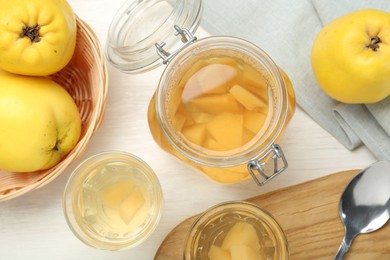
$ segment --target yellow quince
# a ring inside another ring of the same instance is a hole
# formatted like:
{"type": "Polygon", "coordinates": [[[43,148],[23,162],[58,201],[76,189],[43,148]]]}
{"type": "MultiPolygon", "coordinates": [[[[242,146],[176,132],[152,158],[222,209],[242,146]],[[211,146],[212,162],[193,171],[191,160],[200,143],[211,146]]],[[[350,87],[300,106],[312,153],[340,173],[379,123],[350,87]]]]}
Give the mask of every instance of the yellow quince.
{"type": "Polygon", "coordinates": [[[72,57],[76,44],[76,17],[70,5],[64,0],[0,0],[0,68],[12,73],[34,76],[42,76],[52,74],[60,70],[65,67],[72,57]]]}
{"type": "Polygon", "coordinates": [[[323,28],[319,33],[313,45],[311,55],[311,62],[314,74],[320,87],[332,98],[344,103],[373,103],[384,99],[390,95],[390,13],[383,11],[371,9],[363,9],[348,14],[332,21],[323,28]]]}

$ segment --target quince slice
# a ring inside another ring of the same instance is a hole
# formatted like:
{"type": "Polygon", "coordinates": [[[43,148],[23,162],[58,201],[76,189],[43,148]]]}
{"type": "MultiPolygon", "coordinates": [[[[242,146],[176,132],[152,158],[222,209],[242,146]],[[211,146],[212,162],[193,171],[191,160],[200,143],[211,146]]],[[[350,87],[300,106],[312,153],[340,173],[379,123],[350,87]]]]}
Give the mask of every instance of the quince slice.
{"type": "Polygon", "coordinates": [[[122,182],[118,182],[103,189],[100,193],[100,198],[104,207],[115,209],[119,209],[119,207],[121,203],[132,191],[133,185],[132,181],[124,181],[122,182]]]}
{"type": "MultiPolygon", "coordinates": [[[[209,260],[232,260],[231,256],[230,255],[229,251],[226,251],[219,247],[214,245],[212,245],[209,250],[208,255],[209,260]]],[[[242,260],[244,259],[243,257],[242,260]]]]}
{"type": "Polygon", "coordinates": [[[245,86],[246,89],[256,96],[262,100],[266,103],[268,102],[268,88],[260,87],[247,84],[245,86]]]}
{"type": "Polygon", "coordinates": [[[267,84],[266,78],[259,72],[255,70],[252,66],[245,64],[243,70],[242,76],[242,80],[243,84],[248,85],[254,86],[260,88],[266,88],[267,84]]]}
{"type": "Polygon", "coordinates": [[[228,94],[212,95],[206,95],[192,100],[187,106],[195,106],[200,110],[207,113],[212,114],[217,114],[225,112],[236,113],[242,113],[243,108],[236,100],[231,94],[227,93],[228,94]]]}
{"type": "Polygon", "coordinates": [[[199,84],[198,83],[194,76],[199,70],[208,65],[209,65],[209,62],[203,59],[199,59],[201,60],[198,60],[192,64],[189,70],[185,72],[181,79],[180,84],[187,85],[189,85],[187,87],[195,89],[199,87],[197,84],[199,84]],[[193,87],[192,84],[195,84],[193,87]]]}
{"type": "Polygon", "coordinates": [[[204,124],[195,124],[195,125],[183,128],[182,133],[185,137],[186,139],[195,144],[201,146],[203,146],[203,144],[206,134],[206,125],[204,124]]]}
{"type": "MultiPolygon", "coordinates": [[[[180,130],[177,127],[177,131],[178,129],[180,131],[185,127],[191,126],[195,124],[196,123],[192,117],[192,111],[188,111],[185,106],[180,106],[177,111],[176,115],[173,118],[177,115],[180,117],[184,116],[185,118],[185,120],[183,126],[180,130]]],[[[176,120],[172,120],[174,125],[175,127],[175,121],[176,120]]],[[[178,121],[183,119],[177,119],[178,121]]],[[[194,113],[198,111],[193,111],[194,113]]],[[[176,122],[176,123],[180,123],[178,122],[176,122]]]]}
{"type": "Polygon", "coordinates": [[[183,100],[187,102],[192,99],[199,97],[205,94],[220,94],[227,93],[228,88],[236,83],[239,77],[238,71],[233,67],[228,65],[220,64],[211,64],[202,68],[197,72],[189,79],[185,85],[183,92],[183,100]]]}
{"type": "Polygon", "coordinates": [[[140,209],[144,204],[145,203],[145,199],[141,191],[137,188],[135,188],[127,198],[123,200],[120,206],[119,210],[120,216],[123,221],[126,225],[128,225],[140,209]]]}
{"type": "Polygon", "coordinates": [[[234,149],[239,147],[242,145],[243,125],[243,114],[226,113],[222,113],[212,118],[214,119],[207,124],[207,129],[210,134],[222,147],[226,147],[228,149],[234,149]]]}
{"type": "Polygon", "coordinates": [[[196,124],[205,123],[206,123],[212,120],[213,117],[214,116],[208,113],[202,112],[195,113],[197,112],[191,114],[191,115],[196,124]]]}
{"type": "Polygon", "coordinates": [[[222,243],[222,248],[225,250],[231,249],[233,246],[240,245],[245,245],[252,248],[252,249],[256,251],[260,250],[260,246],[259,239],[256,232],[255,228],[251,224],[243,222],[237,222],[228,232],[222,243]]]}
{"type": "Polygon", "coordinates": [[[229,93],[233,95],[236,100],[248,110],[252,111],[256,109],[260,110],[266,107],[266,105],[264,101],[246,89],[240,85],[236,84],[229,91],[229,93]]]}
{"type": "Polygon", "coordinates": [[[263,126],[266,119],[267,115],[259,112],[249,111],[245,111],[244,114],[244,127],[252,132],[252,133],[257,134],[263,126]]]}

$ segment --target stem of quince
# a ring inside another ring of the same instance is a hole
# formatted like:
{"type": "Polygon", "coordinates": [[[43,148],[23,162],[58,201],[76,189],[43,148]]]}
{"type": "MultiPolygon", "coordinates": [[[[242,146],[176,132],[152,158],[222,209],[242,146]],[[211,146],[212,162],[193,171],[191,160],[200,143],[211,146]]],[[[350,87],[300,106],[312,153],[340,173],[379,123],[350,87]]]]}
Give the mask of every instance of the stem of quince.
{"type": "Polygon", "coordinates": [[[22,29],[22,34],[21,32],[20,37],[28,37],[31,41],[32,43],[36,42],[40,42],[41,40],[39,33],[40,27],[39,25],[34,26],[36,27],[31,27],[27,26],[22,29]]]}
{"type": "Polygon", "coordinates": [[[377,50],[379,47],[379,43],[381,43],[381,39],[377,36],[375,36],[371,38],[371,42],[370,43],[367,47],[372,49],[373,51],[377,51],[377,50]]]}

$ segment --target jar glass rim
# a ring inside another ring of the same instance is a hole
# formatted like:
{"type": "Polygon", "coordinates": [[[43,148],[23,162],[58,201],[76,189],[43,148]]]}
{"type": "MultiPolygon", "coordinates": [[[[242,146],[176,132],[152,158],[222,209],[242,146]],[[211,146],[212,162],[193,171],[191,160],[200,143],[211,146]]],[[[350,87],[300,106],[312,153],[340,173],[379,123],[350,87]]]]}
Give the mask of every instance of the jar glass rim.
{"type": "Polygon", "coordinates": [[[272,146],[282,130],[287,115],[288,103],[288,96],[286,84],[277,66],[267,53],[266,53],[258,46],[250,42],[240,38],[228,36],[211,36],[197,41],[180,52],[167,65],[160,80],[158,88],[156,92],[156,102],[155,102],[157,118],[162,129],[169,143],[179,151],[182,155],[191,160],[202,165],[217,167],[230,167],[245,164],[254,159],[258,158],[268,150],[272,146]],[[165,102],[169,94],[169,88],[178,80],[173,80],[174,74],[179,67],[183,65],[183,60],[204,50],[208,50],[211,48],[229,48],[244,53],[261,62],[273,82],[273,91],[278,91],[278,98],[273,106],[272,123],[267,129],[262,137],[260,137],[262,141],[254,144],[248,145],[246,150],[227,157],[226,154],[216,155],[206,154],[187,145],[175,131],[169,122],[168,109],[165,102]]]}

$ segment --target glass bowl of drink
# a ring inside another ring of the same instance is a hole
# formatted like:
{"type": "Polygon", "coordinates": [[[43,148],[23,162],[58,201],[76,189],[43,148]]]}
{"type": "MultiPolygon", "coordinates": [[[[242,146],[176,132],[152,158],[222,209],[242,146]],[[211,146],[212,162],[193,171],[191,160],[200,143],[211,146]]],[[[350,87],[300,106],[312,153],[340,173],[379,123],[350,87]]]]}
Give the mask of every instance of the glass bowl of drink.
{"type": "Polygon", "coordinates": [[[256,205],[247,202],[239,201],[232,201],[219,204],[208,209],[195,220],[188,235],[183,255],[183,259],[188,260],[204,259],[215,260],[265,259],[280,260],[288,259],[289,255],[287,239],[282,229],[275,219],[267,212],[256,205]]]}
{"type": "Polygon", "coordinates": [[[100,153],[90,157],[80,164],[72,173],[66,185],[63,197],[63,208],[66,220],[73,233],[83,242],[92,247],[110,250],[120,250],[133,247],[144,241],[155,229],[160,219],[163,205],[163,197],[160,184],[153,170],[142,160],[131,154],[119,151],[110,151],[100,153]]]}

